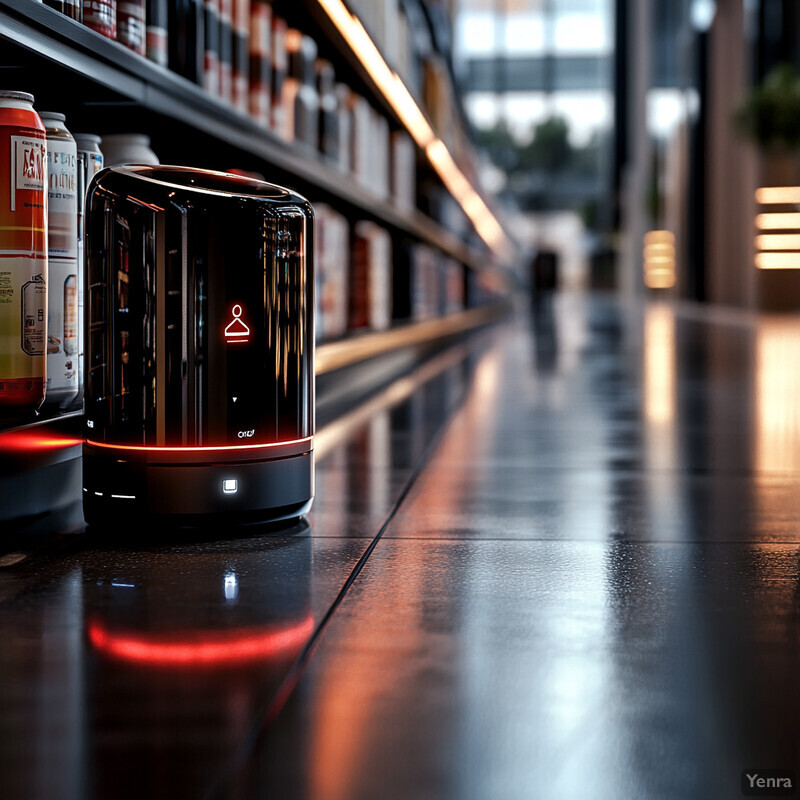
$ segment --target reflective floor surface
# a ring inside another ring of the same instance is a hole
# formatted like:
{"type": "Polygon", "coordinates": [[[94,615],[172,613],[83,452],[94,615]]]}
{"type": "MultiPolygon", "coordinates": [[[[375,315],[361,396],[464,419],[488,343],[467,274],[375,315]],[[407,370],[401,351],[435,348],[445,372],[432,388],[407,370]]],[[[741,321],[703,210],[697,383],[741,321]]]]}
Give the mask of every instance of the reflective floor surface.
{"type": "Polygon", "coordinates": [[[338,418],[324,421],[317,439],[317,498],[309,519],[287,530],[219,530],[193,540],[152,534],[120,541],[113,531],[83,532],[67,488],[61,491],[57,512],[35,520],[35,534],[0,537],[0,781],[1,798],[279,798],[323,800],[722,799],[741,797],[742,771],[797,768],[800,711],[800,321],[660,304],[627,309],[609,297],[566,295],[451,348],[338,418]]]}

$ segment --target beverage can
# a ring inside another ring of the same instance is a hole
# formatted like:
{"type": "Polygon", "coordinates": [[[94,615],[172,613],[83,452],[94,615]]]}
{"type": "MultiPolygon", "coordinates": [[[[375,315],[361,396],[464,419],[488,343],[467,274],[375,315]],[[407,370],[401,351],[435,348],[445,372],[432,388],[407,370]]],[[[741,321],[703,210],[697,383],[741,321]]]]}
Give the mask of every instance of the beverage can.
{"type": "Polygon", "coordinates": [[[83,324],[85,299],[84,258],[84,233],[86,193],[93,176],[103,168],[103,154],[100,149],[101,136],[92,134],[74,133],[77,149],[78,185],[78,278],[77,282],[78,304],[77,330],[78,364],[78,396],[75,403],[82,402],[85,383],[85,337],[83,324]]]}
{"type": "Polygon", "coordinates": [[[77,331],[79,320],[77,280],[78,270],[78,178],[76,142],[66,127],[64,115],[56,112],[41,112],[40,116],[47,132],[48,222],[48,278],[47,377],[45,401],[62,409],[69,408],[79,395],[77,331]]]}
{"type": "Polygon", "coordinates": [[[146,52],[147,58],[164,67],[168,66],[168,12],[166,0],[147,0],[146,7],[146,52]]]}
{"type": "Polygon", "coordinates": [[[117,5],[116,0],[83,0],[83,23],[91,29],[111,39],[117,39],[117,5]]]}
{"type": "Polygon", "coordinates": [[[220,0],[219,5],[219,96],[228,103],[232,103],[233,99],[233,0],[220,0]]]}
{"type": "Polygon", "coordinates": [[[47,264],[47,245],[46,182],[47,148],[45,127],[33,107],[34,96],[23,92],[0,90],[0,163],[11,167],[0,171],[0,411],[3,415],[37,411],[44,399],[46,374],[47,301],[46,288],[47,264]]]}
{"type": "Polygon", "coordinates": [[[142,56],[146,56],[146,11],[145,0],[119,0],[117,11],[117,41],[142,56]]]}
{"type": "Polygon", "coordinates": [[[232,89],[232,100],[234,108],[244,114],[248,114],[249,104],[249,74],[250,70],[249,57],[250,17],[250,0],[234,0],[233,8],[232,89]]]}
{"type": "Polygon", "coordinates": [[[263,0],[254,0],[251,6],[249,49],[250,72],[249,83],[249,114],[257,123],[266,128],[270,126],[271,78],[271,66],[272,12],[271,5],[263,0]]]}
{"type": "Polygon", "coordinates": [[[81,0],[44,0],[44,4],[62,13],[79,22],[82,22],[82,4],[81,0]]]}
{"type": "Polygon", "coordinates": [[[219,80],[220,76],[219,53],[220,22],[219,17],[219,0],[205,0],[204,5],[204,29],[205,33],[204,56],[204,74],[203,85],[206,91],[213,95],[219,95],[219,80]]]}

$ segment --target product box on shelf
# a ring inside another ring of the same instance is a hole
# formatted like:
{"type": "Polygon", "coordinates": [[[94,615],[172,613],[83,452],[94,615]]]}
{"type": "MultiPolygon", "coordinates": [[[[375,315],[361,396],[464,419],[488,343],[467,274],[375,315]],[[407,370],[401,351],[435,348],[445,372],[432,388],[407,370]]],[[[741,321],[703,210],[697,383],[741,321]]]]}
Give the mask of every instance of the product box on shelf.
{"type": "Polygon", "coordinates": [[[283,88],[288,74],[288,58],[286,44],[287,25],[285,19],[272,15],[272,35],[271,52],[272,56],[271,95],[271,128],[280,136],[284,136],[286,127],[283,100],[283,88]]]}
{"type": "Polygon", "coordinates": [[[368,149],[370,165],[369,173],[372,177],[370,188],[377,197],[385,200],[389,196],[390,150],[388,121],[383,115],[370,106],[370,124],[371,134],[368,141],[368,149]]]}
{"type": "Polygon", "coordinates": [[[118,0],[117,7],[117,41],[142,56],[146,56],[146,0],[118,0]]]}
{"type": "Polygon", "coordinates": [[[390,169],[390,185],[392,198],[398,206],[406,210],[413,210],[416,205],[416,152],[414,142],[406,132],[400,130],[391,132],[390,139],[391,160],[390,169]]]}
{"type": "Polygon", "coordinates": [[[400,0],[383,0],[379,3],[372,0],[351,0],[351,8],[353,12],[360,20],[379,50],[390,65],[394,65],[398,57],[398,30],[400,26],[400,0]]]}
{"type": "Polygon", "coordinates": [[[204,5],[204,56],[203,87],[210,95],[218,96],[220,88],[220,63],[219,59],[220,37],[220,0],[205,0],[204,5]]]}
{"type": "Polygon", "coordinates": [[[233,16],[234,4],[233,0],[219,0],[219,95],[222,100],[231,104],[233,100],[233,16]]]}
{"type": "Polygon", "coordinates": [[[282,97],[284,128],[283,137],[289,141],[295,141],[317,149],[319,145],[319,101],[316,88],[315,65],[317,54],[317,46],[313,39],[297,30],[289,29],[286,36],[286,46],[289,62],[289,73],[283,87],[282,97]]]}
{"type": "MultiPolygon", "coordinates": [[[[184,0],[180,2],[168,0],[168,65],[171,70],[199,85],[203,85],[204,75],[205,49],[204,17],[205,9],[203,0],[184,0]]],[[[92,4],[98,0],[91,0],[92,4]]]]}
{"type": "Polygon", "coordinates": [[[347,219],[327,204],[315,204],[315,261],[316,291],[316,341],[333,339],[344,335],[348,328],[350,241],[350,227],[347,219]]]}
{"type": "Polygon", "coordinates": [[[441,256],[440,263],[440,277],[442,284],[440,295],[440,313],[444,315],[455,313],[464,309],[464,277],[462,265],[455,259],[451,257],[441,256]]]}
{"type": "Polygon", "coordinates": [[[81,23],[83,16],[83,10],[81,0],[44,0],[45,4],[54,9],[81,23]]]}
{"type": "Polygon", "coordinates": [[[409,252],[411,289],[411,318],[415,321],[424,321],[435,317],[439,314],[440,302],[441,283],[439,279],[437,254],[431,247],[420,243],[411,244],[409,252]]]}
{"type": "Polygon", "coordinates": [[[168,0],[147,0],[146,7],[146,57],[164,68],[168,66],[168,0]]]}
{"type": "Polygon", "coordinates": [[[335,91],[337,102],[337,125],[339,134],[337,164],[340,170],[347,175],[353,171],[353,154],[352,150],[353,130],[353,116],[350,96],[352,92],[346,84],[338,82],[335,86],[335,91]]]}
{"type": "Polygon", "coordinates": [[[84,0],[83,4],[82,17],[83,24],[100,34],[112,39],[116,39],[117,33],[117,7],[116,0],[84,0]]]}
{"type": "Polygon", "coordinates": [[[353,242],[349,323],[351,329],[368,328],[374,330],[385,330],[391,325],[392,313],[392,244],[390,235],[385,229],[370,221],[360,221],[355,224],[353,234],[353,242]]]}
{"type": "Polygon", "coordinates": [[[247,114],[249,110],[249,66],[250,10],[251,0],[233,0],[233,71],[232,100],[234,108],[243,114],[247,114]]]}
{"type": "Polygon", "coordinates": [[[444,228],[460,238],[465,239],[471,227],[463,209],[446,188],[436,181],[429,180],[423,182],[420,187],[420,203],[424,212],[444,228]]]}
{"type": "Polygon", "coordinates": [[[250,39],[249,43],[250,57],[249,108],[250,116],[260,125],[266,128],[270,126],[271,86],[272,14],[272,6],[263,0],[254,0],[251,5],[250,22],[250,39]]]}
{"type": "Polygon", "coordinates": [[[316,82],[319,100],[319,149],[325,158],[334,164],[338,161],[340,141],[338,106],[338,100],[335,88],[335,72],[332,64],[325,59],[317,58],[315,65],[316,82]]]}
{"type": "Polygon", "coordinates": [[[394,65],[395,70],[406,86],[414,93],[417,81],[414,76],[415,55],[407,16],[403,8],[398,15],[396,35],[397,41],[397,59],[394,65]]]}
{"type": "Polygon", "coordinates": [[[371,185],[372,177],[370,173],[370,154],[371,108],[367,100],[355,92],[351,92],[349,96],[349,106],[352,116],[352,126],[351,153],[352,171],[357,183],[368,190],[371,185]]]}

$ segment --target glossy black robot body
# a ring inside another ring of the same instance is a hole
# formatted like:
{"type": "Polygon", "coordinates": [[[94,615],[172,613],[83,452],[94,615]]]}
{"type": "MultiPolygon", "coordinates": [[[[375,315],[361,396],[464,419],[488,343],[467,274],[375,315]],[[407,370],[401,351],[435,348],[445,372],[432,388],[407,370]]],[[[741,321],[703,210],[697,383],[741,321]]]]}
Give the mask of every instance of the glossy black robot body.
{"type": "Polygon", "coordinates": [[[309,509],[313,495],[314,368],[313,293],[313,213],[307,200],[276,185],[224,173],[167,166],[130,166],[105,169],[94,178],[87,200],[86,239],[86,442],[84,450],[84,513],[89,524],[155,518],[191,523],[218,514],[233,522],[298,518],[309,509]]]}

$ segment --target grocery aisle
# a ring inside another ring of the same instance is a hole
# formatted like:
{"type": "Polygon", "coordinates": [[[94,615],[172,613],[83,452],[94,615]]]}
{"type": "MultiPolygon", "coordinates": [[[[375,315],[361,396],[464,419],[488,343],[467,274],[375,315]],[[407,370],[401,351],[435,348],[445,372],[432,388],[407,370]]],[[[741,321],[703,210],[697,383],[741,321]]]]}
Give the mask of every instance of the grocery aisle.
{"type": "Polygon", "coordinates": [[[800,357],[800,325],[796,320],[727,316],[658,304],[628,314],[607,301],[566,296],[532,320],[499,331],[477,364],[469,393],[330,624],[286,708],[267,729],[228,796],[247,797],[273,790],[284,797],[342,798],[728,798],[740,796],[743,769],[795,768],[798,727],[798,578],[800,430],[798,379],[785,369],[800,357]]]}
{"type": "Polygon", "coordinates": [[[785,318],[759,318],[664,304],[629,310],[607,297],[562,296],[453,347],[333,421],[325,419],[317,438],[317,497],[310,519],[288,531],[213,531],[203,540],[120,539],[102,530],[67,538],[0,573],[0,764],[4,796],[31,798],[179,797],[373,798],[727,798],[739,796],[742,769],[792,768],[796,762],[798,643],[799,385],[785,365],[800,362],[800,324],[785,318]]]}

